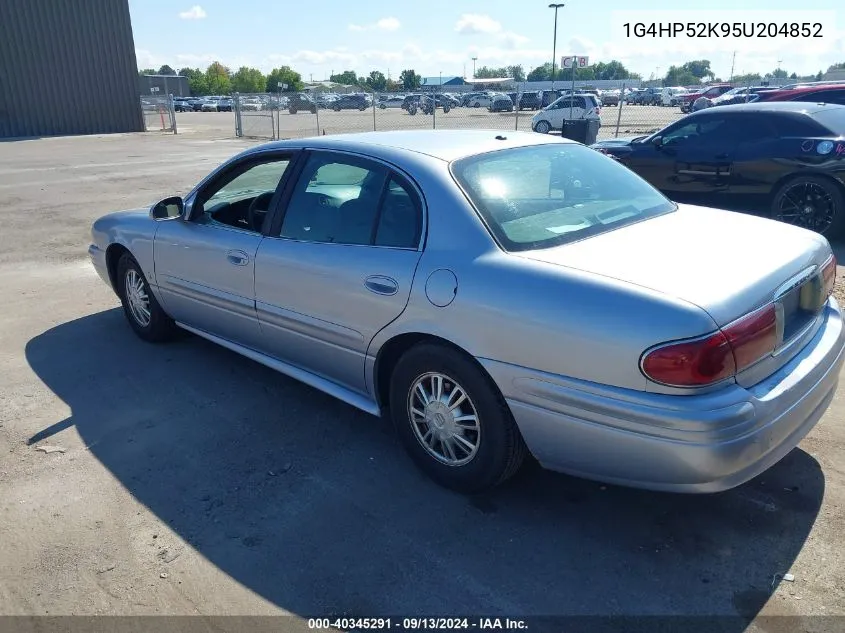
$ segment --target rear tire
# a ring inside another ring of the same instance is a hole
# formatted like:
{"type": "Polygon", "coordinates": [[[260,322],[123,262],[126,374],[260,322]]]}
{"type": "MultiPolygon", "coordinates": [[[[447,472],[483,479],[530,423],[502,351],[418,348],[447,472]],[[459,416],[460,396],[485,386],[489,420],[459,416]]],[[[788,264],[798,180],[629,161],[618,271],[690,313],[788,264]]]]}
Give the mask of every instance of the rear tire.
{"type": "Polygon", "coordinates": [[[152,292],[140,266],[130,254],[126,253],[120,257],[117,268],[117,278],[118,294],[122,303],[125,315],[135,333],[142,339],[148,342],[158,343],[173,339],[180,332],[175,323],[163,310],[152,292]]]}
{"type": "Polygon", "coordinates": [[[540,120],[535,126],[535,132],[543,134],[548,134],[551,130],[551,125],[546,120],[540,120]]]}
{"type": "Polygon", "coordinates": [[[440,344],[422,343],[412,348],[403,355],[393,369],[390,386],[390,414],[400,439],[416,465],[439,485],[463,493],[476,493],[498,486],[516,473],[527,455],[527,449],[507,404],[494,383],[473,360],[457,350],[440,344]],[[438,376],[442,383],[438,397],[438,376]],[[424,404],[427,395],[429,404],[424,404]]]}
{"type": "Polygon", "coordinates": [[[815,231],[830,239],[840,239],[845,233],[845,197],[841,188],[826,178],[815,176],[798,176],[783,183],[772,196],[770,215],[772,219],[815,231]],[[822,222],[827,222],[826,226],[821,226],[822,222]]]}

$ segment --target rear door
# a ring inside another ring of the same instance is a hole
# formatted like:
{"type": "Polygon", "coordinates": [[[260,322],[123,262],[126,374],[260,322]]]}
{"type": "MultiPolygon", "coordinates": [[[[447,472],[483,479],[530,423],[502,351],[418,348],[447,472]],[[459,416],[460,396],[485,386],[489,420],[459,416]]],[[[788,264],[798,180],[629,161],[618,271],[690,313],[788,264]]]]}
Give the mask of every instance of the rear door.
{"type": "Polygon", "coordinates": [[[280,360],[365,394],[365,354],[375,334],[399,316],[406,307],[416,267],[421,254],[424,217],[421,195],[409,179],[384,163],[341,152],[315,151],[310,154],[295,185],[289,190],[281,217],[259,249],[256,257],[255,280],[258,317],[265,340],[263,347],[280,360]]]}

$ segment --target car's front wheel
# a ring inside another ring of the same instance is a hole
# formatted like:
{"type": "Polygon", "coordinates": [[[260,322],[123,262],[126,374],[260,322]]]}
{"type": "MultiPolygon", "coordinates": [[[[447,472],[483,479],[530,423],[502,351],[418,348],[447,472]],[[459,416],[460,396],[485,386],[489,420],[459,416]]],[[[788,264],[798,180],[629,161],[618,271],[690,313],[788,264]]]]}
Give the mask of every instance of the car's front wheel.
{"type": "Polygon", "coordinates": [[[140,338],[149,342],[162,342],[173,338],[178,329],[174,322],[163,310],[151,291],[148,283],[137,261],[130,254],[126,253],[120,257],[117,268],[117,277],[118,293],[127,319],[131,327],[140,338]]]}
{"type": "Polygon", "coordinates": [[[535,126],[535,131],[542,134],[548,134],[551,129],[551,125],[546,120],[540,120],[535,126]]]}
{"type": "Polygon", "coordinates": [[[841,188],[833,182],[819,176],[799,176],[784,183],[774,194],[772,200],[771,215],[773,219],[808,229],[824,235],[831,239],[842,237],[845,226],[845,197],[841,188]]]}
{"type": "Polygon", "coordinates": [[[403,444],[418,467],[440,485],[464,493],[477,493],[502,483],[516,473],[527,455],[527,449],[506,403],[494,383],[473,360],[457,350],[439,344],[423,343],[412,348],[401,357],[393,371],[390,388],[390,409],[392,419],[403,444]]]}

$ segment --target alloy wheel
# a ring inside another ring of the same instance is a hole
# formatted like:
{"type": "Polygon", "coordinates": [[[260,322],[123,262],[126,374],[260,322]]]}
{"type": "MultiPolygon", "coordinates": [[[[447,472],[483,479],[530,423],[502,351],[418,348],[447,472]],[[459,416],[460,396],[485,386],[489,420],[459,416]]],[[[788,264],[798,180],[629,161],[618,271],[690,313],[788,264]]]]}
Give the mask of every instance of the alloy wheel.
{"type": "Polygon", "coordinates": [[[797,182],[783,191],[778,201],[774,219],[822,233],[829,228],[833,221],[836,210],[832,194],[825,187],[813,182],[797,182]]]}
{"type": "Polygon", "coordinates": [[[125,295],[129,308],[130,312],[137,323],[142,327],[147,327],[151,322],[150,302],[143,279],[139,273],[133,269],[126,270],[124,281],[124,287],[125,295]]]}

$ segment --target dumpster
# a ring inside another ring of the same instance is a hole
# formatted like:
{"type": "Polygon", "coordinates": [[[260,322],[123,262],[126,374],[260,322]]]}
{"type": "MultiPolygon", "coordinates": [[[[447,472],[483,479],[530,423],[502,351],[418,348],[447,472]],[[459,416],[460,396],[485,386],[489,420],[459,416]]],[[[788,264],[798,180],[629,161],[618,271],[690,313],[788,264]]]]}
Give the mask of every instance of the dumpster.
{"type": "Polygon", "coordinates": [[[593,144],[597,141],[597,137],[600,126],[600,120],[596,119],[578,119],[576,120],[564,120],[561,133],[562,137],[587,145],[593,144]]]}

